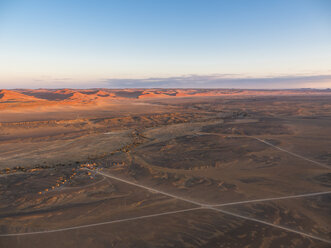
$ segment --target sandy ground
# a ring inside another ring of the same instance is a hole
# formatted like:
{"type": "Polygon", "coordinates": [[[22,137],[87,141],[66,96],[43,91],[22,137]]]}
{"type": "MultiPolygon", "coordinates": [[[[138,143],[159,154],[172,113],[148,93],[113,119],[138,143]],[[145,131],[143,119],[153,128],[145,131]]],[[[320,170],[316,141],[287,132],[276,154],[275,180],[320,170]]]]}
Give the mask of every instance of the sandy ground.
{"type": "Polygon", "coordinates": [[[0,247],[69,247],[216,247],[328,247],[331,239],[330,213],[331,161],[331,102],[329,97],[300,96],[294,97],[230,97],[155,99],[132,103],[86,110],[82,109],[78,117],[71,109],[64,113],[48,109],[44,112],[24,113],[9,113],[12,117],[1,122],[0,137],[0,212],[0,247]],[[222,212],[206,208],[181,211],[198,207],[202,204],[211,205],[290,196],[317,192],[327,192],[322,195],[244,203],[219,207],[222,212]],[[116,180],[96,172],[101,169],[103,173],[134,183],[130,184],[116,180]],[[47,233],[43,231],[63,229],[87,225],[87,227],[47,233]],[[14,235],[33,232],[43,232],[39,234],[16,236],[14,235]],[[92,172],[84,169],[86,164],[91,164],[92,172]],[[123,221],[110,224],[99,224],[116,220],[123,221]]]}

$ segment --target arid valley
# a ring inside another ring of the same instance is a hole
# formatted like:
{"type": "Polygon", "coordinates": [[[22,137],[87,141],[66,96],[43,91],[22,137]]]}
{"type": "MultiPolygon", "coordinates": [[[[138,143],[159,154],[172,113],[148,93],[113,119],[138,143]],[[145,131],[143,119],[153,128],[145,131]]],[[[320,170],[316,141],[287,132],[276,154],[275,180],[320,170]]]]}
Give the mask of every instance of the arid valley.
{"type": "Polygon", "coordinates": [[[31,247],[35,248],[72,247],[244,247],[280,247],[325,248],[331,246],[331,91],[307,89],[295,90],[263,90],[145,89],[102,89],[80,90],[67,89],[53,90],[17,90],[0,90],[0,247],[31,247]]]}

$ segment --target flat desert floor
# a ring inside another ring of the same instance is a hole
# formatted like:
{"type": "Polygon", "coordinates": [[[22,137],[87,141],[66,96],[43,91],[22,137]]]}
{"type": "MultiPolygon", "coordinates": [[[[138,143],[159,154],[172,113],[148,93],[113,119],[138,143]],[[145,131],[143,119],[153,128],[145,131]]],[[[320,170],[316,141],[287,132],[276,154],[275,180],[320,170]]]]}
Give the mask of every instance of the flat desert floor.
{"type": "Polygon", "coordinates": [[[17,107],[3,107],[0,113],[0,247],[49,247],[228,247],[232,248],[247,247],[287,247],[331,247],[331,95],[260,95],[218,96],[131,98],[115,99],[112,103],[83,107],[60,105],[17,107]]]}

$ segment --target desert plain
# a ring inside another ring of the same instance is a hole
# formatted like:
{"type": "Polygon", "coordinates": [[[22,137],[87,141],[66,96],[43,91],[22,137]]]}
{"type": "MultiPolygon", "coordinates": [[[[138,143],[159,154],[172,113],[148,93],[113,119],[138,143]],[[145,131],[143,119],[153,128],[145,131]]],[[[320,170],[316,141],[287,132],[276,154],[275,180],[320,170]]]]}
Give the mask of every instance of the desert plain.
{"type": "Polygon", "coordinates": [[[57,90],[41,89],[35,90],[0,90],[0,247],[232,247],[301,247],[331,247],[331,91],[307,89],[295,90],[174,89],[93,89],[85,90],[63,89],[57,90]]]}

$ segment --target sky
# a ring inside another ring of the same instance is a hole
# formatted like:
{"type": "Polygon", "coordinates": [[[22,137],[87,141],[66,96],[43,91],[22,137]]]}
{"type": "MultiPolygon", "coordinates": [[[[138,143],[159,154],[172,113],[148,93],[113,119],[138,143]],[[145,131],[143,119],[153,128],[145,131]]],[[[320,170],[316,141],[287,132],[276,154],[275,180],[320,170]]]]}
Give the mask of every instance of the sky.
{"type": "Polygon", "coordinates": [[[0,88],[95,88],[99,87],[120,88],[160,87],[235,88],[331,88],[331,1],[327,0],[248,0],[120,0],[58,0],[54,1],[36,0],[0,0],[0,88]]]}

